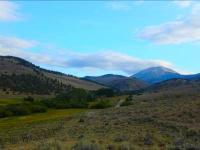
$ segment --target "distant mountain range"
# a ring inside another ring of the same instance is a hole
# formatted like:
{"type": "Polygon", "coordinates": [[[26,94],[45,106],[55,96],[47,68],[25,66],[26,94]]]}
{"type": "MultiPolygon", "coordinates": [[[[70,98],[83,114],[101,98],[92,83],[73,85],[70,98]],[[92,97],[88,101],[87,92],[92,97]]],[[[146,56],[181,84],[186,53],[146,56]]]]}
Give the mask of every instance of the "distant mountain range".
{"type": "Polygon", "coordinates": [[[100,76],[87,76],[83,78],[85,80],[92,81],[99,84],[115,89],[122,91],[133,91],[142,89],[146,89],[146,87],[148,87],[157,83],[161,83],[164,81],[172,80],[172,82],[174,81],[178,82],[177,81],[172,79],[180,79],[191,80],[200,79],[200,74],[188,75],[183,75],[171,69],[164,67],[158,66],[160,67],[154,67],[143,70],[129,77],[118,75],[108,74],[100,76]]]}
{"type": "Polygon", "coordinates": [[[66,90],[70,87],[78,88],[82,88],[88,90],[97,90],[101,88],[111,88],[122,92],[127,91],[135,91],[143,89],[157,89],[162,87],[162,89],[171,87],[173,86],[182,85],[188,81],[187,83],[192,85],[200,79],[200,74],[188,75],[183,75],[171,69],[163,67],[155,67],[146,69],[139,72],[129,77],[124,76],[120,75],[108,74],[100,76],[87,76],[83,78],[79,78],[71,75],[67,75],[62,73],[43,69],[23,59],[17,57],[9,56],[0,56],[0,91],[9,92],[13,91],[16,92],[23,93],[46,94],[50,94],[66,90]]]}

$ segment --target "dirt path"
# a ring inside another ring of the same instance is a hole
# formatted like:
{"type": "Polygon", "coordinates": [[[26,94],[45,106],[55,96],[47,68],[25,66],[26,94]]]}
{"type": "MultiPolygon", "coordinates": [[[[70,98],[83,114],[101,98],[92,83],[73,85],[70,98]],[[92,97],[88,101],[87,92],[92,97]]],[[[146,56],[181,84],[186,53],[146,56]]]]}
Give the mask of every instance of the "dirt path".
{"type": "Polygon", "coordinates": [[[121,105],[121,104],[126,100],[123,99],[119,100],[119,101],[115,107],[115,108],[119,108],[121,105]]]}

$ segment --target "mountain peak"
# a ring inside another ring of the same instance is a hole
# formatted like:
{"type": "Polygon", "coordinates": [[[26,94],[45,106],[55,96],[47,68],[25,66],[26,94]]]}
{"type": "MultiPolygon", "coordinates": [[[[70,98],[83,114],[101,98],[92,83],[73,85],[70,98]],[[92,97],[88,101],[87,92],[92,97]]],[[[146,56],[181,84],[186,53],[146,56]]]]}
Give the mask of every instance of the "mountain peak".
{"type": "Polygon", "coordinates": [[[159,82],[170,79],[174,78],[178,78],[180,75],[180,74],[173,70],[172,69],[160,66],[156,67],[152,67],[141,71],[132,76],[151,84],[159,82]]]}
{"type": "Polygon", "coordinates": [[[166,72],[170,73],[174,73],[179,74],[179,73],[169,68],[168,68],[161,66],[156,66],[158,67],[154,67],[148,68],[147,69],[140,71],[143,72],[150,72],[159,73],[163,72],[166,73],[166,72]]]}

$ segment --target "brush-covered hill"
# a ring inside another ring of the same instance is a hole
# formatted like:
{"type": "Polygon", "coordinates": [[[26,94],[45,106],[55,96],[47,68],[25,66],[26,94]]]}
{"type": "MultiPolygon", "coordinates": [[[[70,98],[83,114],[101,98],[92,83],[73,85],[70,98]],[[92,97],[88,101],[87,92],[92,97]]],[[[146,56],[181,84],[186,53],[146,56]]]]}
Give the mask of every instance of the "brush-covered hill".
{"type": "Polygon", "coordinates": [[[82,80],[76,77],[58,72],[43,69],[23,59],[17,57],[9,56],[0,56],[0,86],[1,92],[7,93],[12,92],[21,93],[42,94],[49,94],[56,93],[60,91],[66,90],[71,87],[80,88],[82,88],[88,90],[96,90],[102,88],[103,86],[88,81],[82,80]]]}
{"type": "Polygon", "coordinates": [[[133,91],[145,88],[146,86],[147,88],[147,84],[146,83],[135,78],[131,78],[120,75],[108,74],[107,75],[97,76],[96,77],[92,76],[88,76],[84,77],[85,80],[89,80],[95,82],[109,87],[113,89],[115,89],[121,91],[133,91]]]}
{"type": "Polygon", "coordinates": [[[158,83],[152,85],[146,88],[145,91],[149,92],[153,93],[152,92],[156,93],[167,92],[174,93],[172,92],[181,93],[181,95],[186,94],[190,95],[192,93],[199,93],[200,91],[200,80],[198,79],[184,79],[178,78],[180,79],[172,79],[168,80],[158,83]]]}

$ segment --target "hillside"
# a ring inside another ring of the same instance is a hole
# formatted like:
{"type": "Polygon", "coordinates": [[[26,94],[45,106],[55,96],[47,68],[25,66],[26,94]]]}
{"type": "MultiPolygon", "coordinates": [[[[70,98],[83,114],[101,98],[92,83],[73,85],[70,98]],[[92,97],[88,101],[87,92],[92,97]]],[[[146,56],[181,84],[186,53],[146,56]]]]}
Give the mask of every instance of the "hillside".
{"type": "Polygon", "coordinates": [[[87,81],[82,80],[76,77],[53,71],[48,71],[50,70],[43,69],[27,61],[20,58],[9,56],[0,56],[0,90],[6,93],[12,92],[16,93],[14,94],[21,93],[46,94],[56,93],[56,92],[68,89],[69,87],[82,88],[88,90],[95,90],[103,87],[103,86],[87,81]]]}
{"type": "Polygon", "coordinates": [[[87,76],[83,79],[88,80],[90,80],[97,83],[107,86],[111,88],[116,89],[120,91],[132,91],[142,89],[146,87],[147,87],[147,85],[146,83],[135,78],[131,78],[120,75],[107,74],[107,75],[92,77],[94,76],[87,76]]]}

